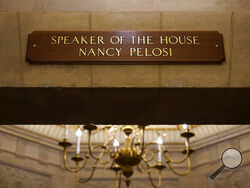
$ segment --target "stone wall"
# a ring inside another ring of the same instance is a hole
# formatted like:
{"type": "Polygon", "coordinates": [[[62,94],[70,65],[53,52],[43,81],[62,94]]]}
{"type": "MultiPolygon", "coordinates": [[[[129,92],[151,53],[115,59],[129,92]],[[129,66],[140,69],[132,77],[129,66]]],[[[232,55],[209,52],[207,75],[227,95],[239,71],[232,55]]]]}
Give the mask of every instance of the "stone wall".
{"type": "Polygon", "coordinates": [[[250,27],[249,21],[250,17],[250,11],[208,11],[202,12],[198,11],[172,12],[71,12],[26,12],[0,11],[0,48],[1,52],[0,61],[0,87],[250,87],[250,81],[249,75],[250,69],[249,63],[250,55],[249,51],[250,45],[250,39],[249,35],[250,27]],[[226,59],[224,63],[217,65],[93,65],[72,65],[68,66],[64,65],[31,65],[25,60],[27,44],[28,34],[35,30],[150,30],[154,31],[159,30],[181,30],[185,31],[194,30],[216,30],[223,34],[224,40],[226,59]]]}
{"type": "Polygon", "coordinates": [[[44,1],[36,0],[25,0],[21,1],[13,0],[0,0],[0,10],[5,10],[40,11],[103,11],[120,11],[158,11],[191,11],[222,10],[249,10],[250,5],[248,0],[191,0],[187,1],[183,0],[128,0],[115,0],[117,1],[109,0],[70,0],[72,1],[64,0],[42,0],[44,1]]]}
{"type": "MultiPolygon", "coordinates": [[[[85,184],[77,184],[73,175],[65,170],[63,166],[62,156],[62,152],[55,141],[46,143],[42,138],[36,136],[32,137],[19,134],[12,132],[7,132],[0,128],[0,188],[27,188],[27,184],[32,188],[87,188],[99,188],[104,187],[111,188],[115,187],[114,172],[103,170],[98,168],[92,180],[85,184]]],[[[163,173],[163,179],[162,188],[168,187],[173,188],[229,188],[248,188],[250,184],[249,178],[250,172],[250,131],[246,132],[239,136],[232,137],[218,143],[213,143],[208,142],[194,152],[191,156],[192,170],[188,176],[180,177],[175,175],[167,168],[163,173]],[[233,170],[225,170],[213,181],[209,179],[209,175],[215,171],[221,165],[220,158],[223,151],[229,147],[235,147],[241,150],[243,154],[243,162],[240,168],[233,170]]],[[[135,171],[132,181],[131,188],[152,188],[146,175],[135,171]]],[[[79,176],[86,179],[90,173],[90,168],[92,163],[88,163],[87,167],[79,176]]],[[[175,170],[184,171],[185,164],[175,170]]],[[[153,176],[155,181],[157,176],[154,171],[153,176]]],[[[170,153],[171,156],[176,154],[170,153]]]]}
{"type": "Polygon", "coordinates": [[[25,170],[14,167],[13,167],[6,165],[0,164],[0,187],[3,188],[29,188],[27,187],[34,188],[48,188],[50,183],[50,178],[41,174],[39,174],[25,170]]]}

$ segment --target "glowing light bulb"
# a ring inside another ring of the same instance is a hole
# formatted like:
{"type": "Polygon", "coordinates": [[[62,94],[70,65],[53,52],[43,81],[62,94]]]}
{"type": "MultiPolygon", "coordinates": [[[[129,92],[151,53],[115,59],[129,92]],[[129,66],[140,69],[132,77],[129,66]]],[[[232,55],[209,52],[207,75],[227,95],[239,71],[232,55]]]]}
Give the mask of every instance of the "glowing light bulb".
{"type": "Polygon", "coordinates": [[[186,130],[188,127],[188,125],[186,124],[184,124],[182,125],[184,130],[186,130]]]}
{"type": "Polygon", "coordinates": [[[112,133],[115,129],[113,126],[109,129],[109,133],[112,133]]]}
{"type": "Polygon", "coordinates": [[[65,125],[65,129],[64,138],[67,139],[68,139],[69,125],[65,125]]]}
{"type": "Polygon", "coordinates": [[[157,140],[157,144],[163,144],[163,141],[161,137],[158,137],[157,140]]]}
{"type": "Polygon", "coordinates": [[[115,147],[119,147],[119,141],[115,139],[114,138],[113,145],[115,147]]]}
{"type": "Polygon", "coordinates": [[[160,162],[161,164],[162,160],[162,156],[161,155],[162,149],[161,145],[163,144],[163,141],[161,137],[159,137],[157,138],[158,150],[158,162],[160,162]]]}
{"type": "Polygon", "coordinates": [[[76,136],[79,137],[83,136],[82,135],[82,132],[80,128],[78,128],[76,132],[76,136]]]}
{"type": "Polygon", "coordinates": [[[76,153],[79,154],[80,154],[80,144],[82,133],[81,129],[79,127],[76,132],[77,140],[77,146],[76,150],[77,148],[76,153]]]}

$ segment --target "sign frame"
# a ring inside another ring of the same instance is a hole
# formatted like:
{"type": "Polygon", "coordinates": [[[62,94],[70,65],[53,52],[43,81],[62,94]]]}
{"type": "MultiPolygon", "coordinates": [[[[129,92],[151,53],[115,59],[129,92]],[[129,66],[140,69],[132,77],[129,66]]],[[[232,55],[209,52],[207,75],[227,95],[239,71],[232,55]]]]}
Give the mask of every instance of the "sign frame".
{"type": "Polygon", "coordinates": [[[97,64],[101,65],[112,64],[121,65],[119,64],[138,65],[143,65],[148,64],[152,65],[171,64],[219,64],[225,61],[225,57],[223,40],[223,36],[217,31],[33,31],[29,36],[27,54],[26,58],[29,63],[34,64],[60,64],[67,65],[78,64],[93,65],[97,64]]]}

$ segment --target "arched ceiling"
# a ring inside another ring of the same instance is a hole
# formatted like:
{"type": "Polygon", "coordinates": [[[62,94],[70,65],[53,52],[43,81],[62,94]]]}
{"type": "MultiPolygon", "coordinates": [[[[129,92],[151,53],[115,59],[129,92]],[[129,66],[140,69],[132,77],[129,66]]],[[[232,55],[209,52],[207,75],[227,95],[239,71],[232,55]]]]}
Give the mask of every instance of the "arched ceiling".
{"type": "MultiPolygon", "coordinates": [[[[147,127],[145,136],[146,142],[151,142],[156,140],[159,134],[167,133],[163,138],[165,143],[169,143],[182,144],[184,140],[180,135],[180,131],[177,125],[151,125],[147,127]]],[[[203,140],[214,136],[218,137],[222,136],[225,132],[236,130],[240,127],[250,127],[249,125],[241,125],[243,126],[235,125],[196,125],[192,129],[196,136],[191,139],[191,143],[203,140]]],[[[18,129],[53,140],[59,141],[64,138],[64,127],[59,125],[11,125],[16,129],[18,129]]],[[[101,143],[105,141],[106,135],[105,131],[101,131],[93,135],[92,142],[97,143],[101,143]]],[[[70,125],[69,137],[70,141],[74,143],[76,140],[75,133],[75,129],[80,125],[70,125]]],[[[83,131],[82,141],[86,143],[87,141],[87,133],[83,131]]],[[[118,135],[122,140],[123,135],[118,135]]],[[[105,125],[98,125],[98,127],[102,127],[105,125]]]]}

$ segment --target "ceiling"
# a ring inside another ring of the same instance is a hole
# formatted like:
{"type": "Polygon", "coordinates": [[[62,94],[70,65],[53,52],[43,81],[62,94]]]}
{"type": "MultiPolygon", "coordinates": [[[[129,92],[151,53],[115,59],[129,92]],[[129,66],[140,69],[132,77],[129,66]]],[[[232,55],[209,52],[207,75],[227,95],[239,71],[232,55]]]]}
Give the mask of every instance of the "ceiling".
{"type": "MultiPolygon", "coordinates": [[[[226,134],[231,134],[231,133],[243,128],[249,130],[250,125],[201,125],[193,127],[192,132],[194,132],[196,136],[191,139],[191,143],[194,143],[198,141],[205,140],[212,137],[221,137],[226,134]]],[[[170,144],[184,144],[184,139],[180,135],[180,131],[177,125],[151,125],[146,127],[146,131],[145,138],[146,142],[156,141],[159,132],[161,134],[166,133],[166,136],[163,137],[164,142],[170,144]]],[[[41,137],[57,141],[63,140],[64,136],[64,126],[54,125],[11,125],[7,126],[13,129],[21,130],[29,133],[37,135],[41,137]]],[[[94,143],[102,143],[106,140],[106,135],[105,131],[101,131],[94,134],[92,141],[94,143]]],[[[72,125],[69,132],[69,138],[72,143],[76,141],[75,131],[74,126],[77,127],[80,125],[72,125]]],[[[82,141],[87,144],[87,132],[83,132],[82,141]]],[[[124,137],[121,133],[118,136],[120,140],[124,137]]],[[[103,127],[105,125],[96,125],[99,127],[103,127]]]]}

